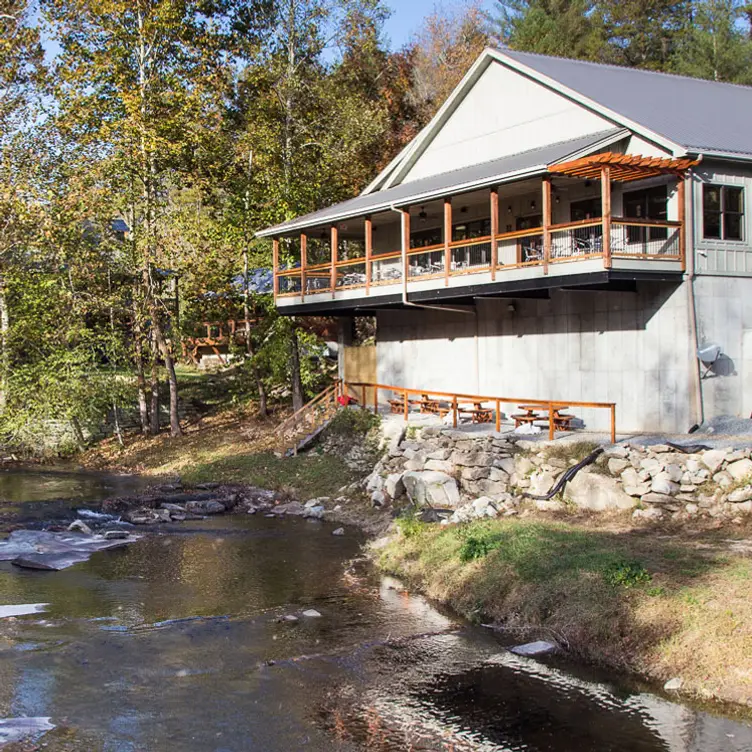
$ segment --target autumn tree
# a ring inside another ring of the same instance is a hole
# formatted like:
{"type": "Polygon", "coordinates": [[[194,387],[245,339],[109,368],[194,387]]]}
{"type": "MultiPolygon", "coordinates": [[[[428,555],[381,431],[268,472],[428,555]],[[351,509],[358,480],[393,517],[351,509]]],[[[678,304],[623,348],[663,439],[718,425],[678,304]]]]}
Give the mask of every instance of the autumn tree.
{"type": "Polygon", "coordinates": [[[223,61],[223,41],[227,34],[227,3],[206,4],[197,0],[43,0],[42,6],[61,49],[55,65],[55,88],[60,115],[59,126],[67,138],[76,142],[81,149],[96,155],[99,178],[110,186],[113,215],[127,218],[138,280],[135,290],[137,329],[148,330],[167,371],[170,389],[170,425],[173,436],[181,433],[178,412],[178,390],[168,312],[161,306],[155,270],[169,265],[164,242],[166,231],[165,201],[171,187],[178,185],[190,174],[191,163],[221,115],[222,98],[227,93],[227,76],[223,61]]]}

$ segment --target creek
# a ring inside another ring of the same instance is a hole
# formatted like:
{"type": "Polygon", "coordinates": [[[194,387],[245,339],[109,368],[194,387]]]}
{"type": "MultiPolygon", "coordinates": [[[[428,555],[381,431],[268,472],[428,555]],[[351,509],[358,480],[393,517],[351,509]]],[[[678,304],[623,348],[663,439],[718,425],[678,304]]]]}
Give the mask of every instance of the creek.
{"type": "Polygon", "coordinates": [[[125,549],[95,553],[90,560],[57,573],[22,570],[0,563],[0,604],[47,603],[45,612],[0,621],[0,717],[49,716],[56,728],[40,739],[48,749],[118,752],[226,752],[312,750],[512,750],[564,752],[607,751],[714,752],[752,750],[752,728],[743,721],[675,702],[636,683],[588,669],[553,655],[534,659],[512,655],[504,648],[514,641],[468,624],[375,573],[361,557],[362,536],[349,528],[344,536],[332,536],[332,525],[314,521],[235,515],[160,527],[125,549]],[[321,615],[303,616],[311,608],[321,615]]]}

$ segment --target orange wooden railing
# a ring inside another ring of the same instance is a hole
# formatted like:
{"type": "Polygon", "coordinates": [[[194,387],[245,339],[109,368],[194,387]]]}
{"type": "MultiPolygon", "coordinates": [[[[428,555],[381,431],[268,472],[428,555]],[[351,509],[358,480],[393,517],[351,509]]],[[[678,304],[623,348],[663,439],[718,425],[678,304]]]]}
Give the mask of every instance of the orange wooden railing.
{"type": "Polygon", "coordinates": [[[610,415],[610,434],[612,443],[616,442],[616,403],[574,401],[570,400],[547,400],[511,397],[489,396],[437,391],[428,389],[415,389],[376,383],[354,382],[345,382],[342,387],[344,392],[356,397],[364,410],[372,406],[376,414],[379,408],[379,392],[388,392],[402,396],[404,420],[408,420],[411,396],[418,396],[421,402],[424,397],[444,399],[451,404],[451,411],[453,415],[453,426],[457,428],[460,409],[460,402],[476,404],[493,403],[495,412],[495,428],[497,432],[501,430],[501,404],[509,404],[537,406],[547,411],[549,420],[549,439],[553,439],[555,435],[555,419],[557,410],[563,408],[591,408],[608,410],[610,415]],[[367,392],[372,389],[373,399],[371,405],[367,405],[367,392]]]}
{"type": "MultiPolygon", "coordinates": [[[[411,249],[407,253],[407,270],[408,284],[416,281],[490,272],[495,279],[498,272],[514,269],[540,266],[547,272],[549,264],[584,261],[602,257],[607,267],[613,259],[674,260],[685,264],[684,231],[683,222],[633,219],[612,216],[610,220],[609,242],[605,243],[604,226],[609,227],[602,219],[586,220],[552,225],[411,249]],[[509,251],[514,255],[514,261],[509,258],[509,251]]],[[[365,288],[368,295],[372,286],[402,283],[401,251],[396,250],[350,259],[333,259],[329,262],[282,269],[275,263],[275,290],[277,297],[296,296],[323,293],[352,288],[365,288]]]]}
{"type": "Polygon", "coordinates": [[[344,392],[341,380],[336,380],[332,385],[305,404],[302,408],[291,415],[276,428],[274,433],[280,444],[283,455],[289,447],[295,454],[300,440],[317,429],[336,412],[340,405],[339,398],[344,392]]]}

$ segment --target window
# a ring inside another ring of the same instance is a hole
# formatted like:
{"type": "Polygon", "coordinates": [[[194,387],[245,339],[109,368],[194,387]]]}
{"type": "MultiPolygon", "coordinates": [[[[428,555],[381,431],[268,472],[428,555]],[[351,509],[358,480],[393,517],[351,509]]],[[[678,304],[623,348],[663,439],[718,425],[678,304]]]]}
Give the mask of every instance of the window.
{"type": "Polygon", "coordinates": [[[570,206],[570,220],[574,222],[600,218],[602,213],[602,202],[600,197],[572,202],[570,206]]]}
{"type": "Polygon", "coordinates": [[[707,239],[734,240],[738,241],[743,240],[743,227],[744,203],[743,188],[738,187],[714,185],[703,185],[703,236],[707,239]]]}
{"type": "MultiPolygon", "coordinates": [[[[667,185],[660,185],[651,188],[625,193],[623,197],[624,217],[633,219],[666,221],[667,217],[667,185]]],[[[668,235],[666,228],[658,227],[652,227],[648,228],[636,226],[627,226],[627,243],[643,243],[650,240],[666,239],[668,235]]]]}

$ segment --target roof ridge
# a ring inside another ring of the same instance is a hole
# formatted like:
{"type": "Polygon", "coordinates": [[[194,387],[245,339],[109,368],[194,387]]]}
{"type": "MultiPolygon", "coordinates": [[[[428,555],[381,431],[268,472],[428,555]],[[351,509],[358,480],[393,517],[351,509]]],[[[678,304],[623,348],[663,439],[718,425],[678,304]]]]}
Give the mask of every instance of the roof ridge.
{"type": "Polygon", "coordinates": [[[640,68],[614,63],[604,63],[576,58],[569,58],[513,49],[508,47],[493,47],[493,49],[502,54],[508,54],[512,57],[518,54],[533,57],[597,67],[631,72],[665,78],[686,80],[719,87],[729,87],[752,91],[752,85],[748,85],[731,82],[718,81],[681,74],[640,68]]]}

